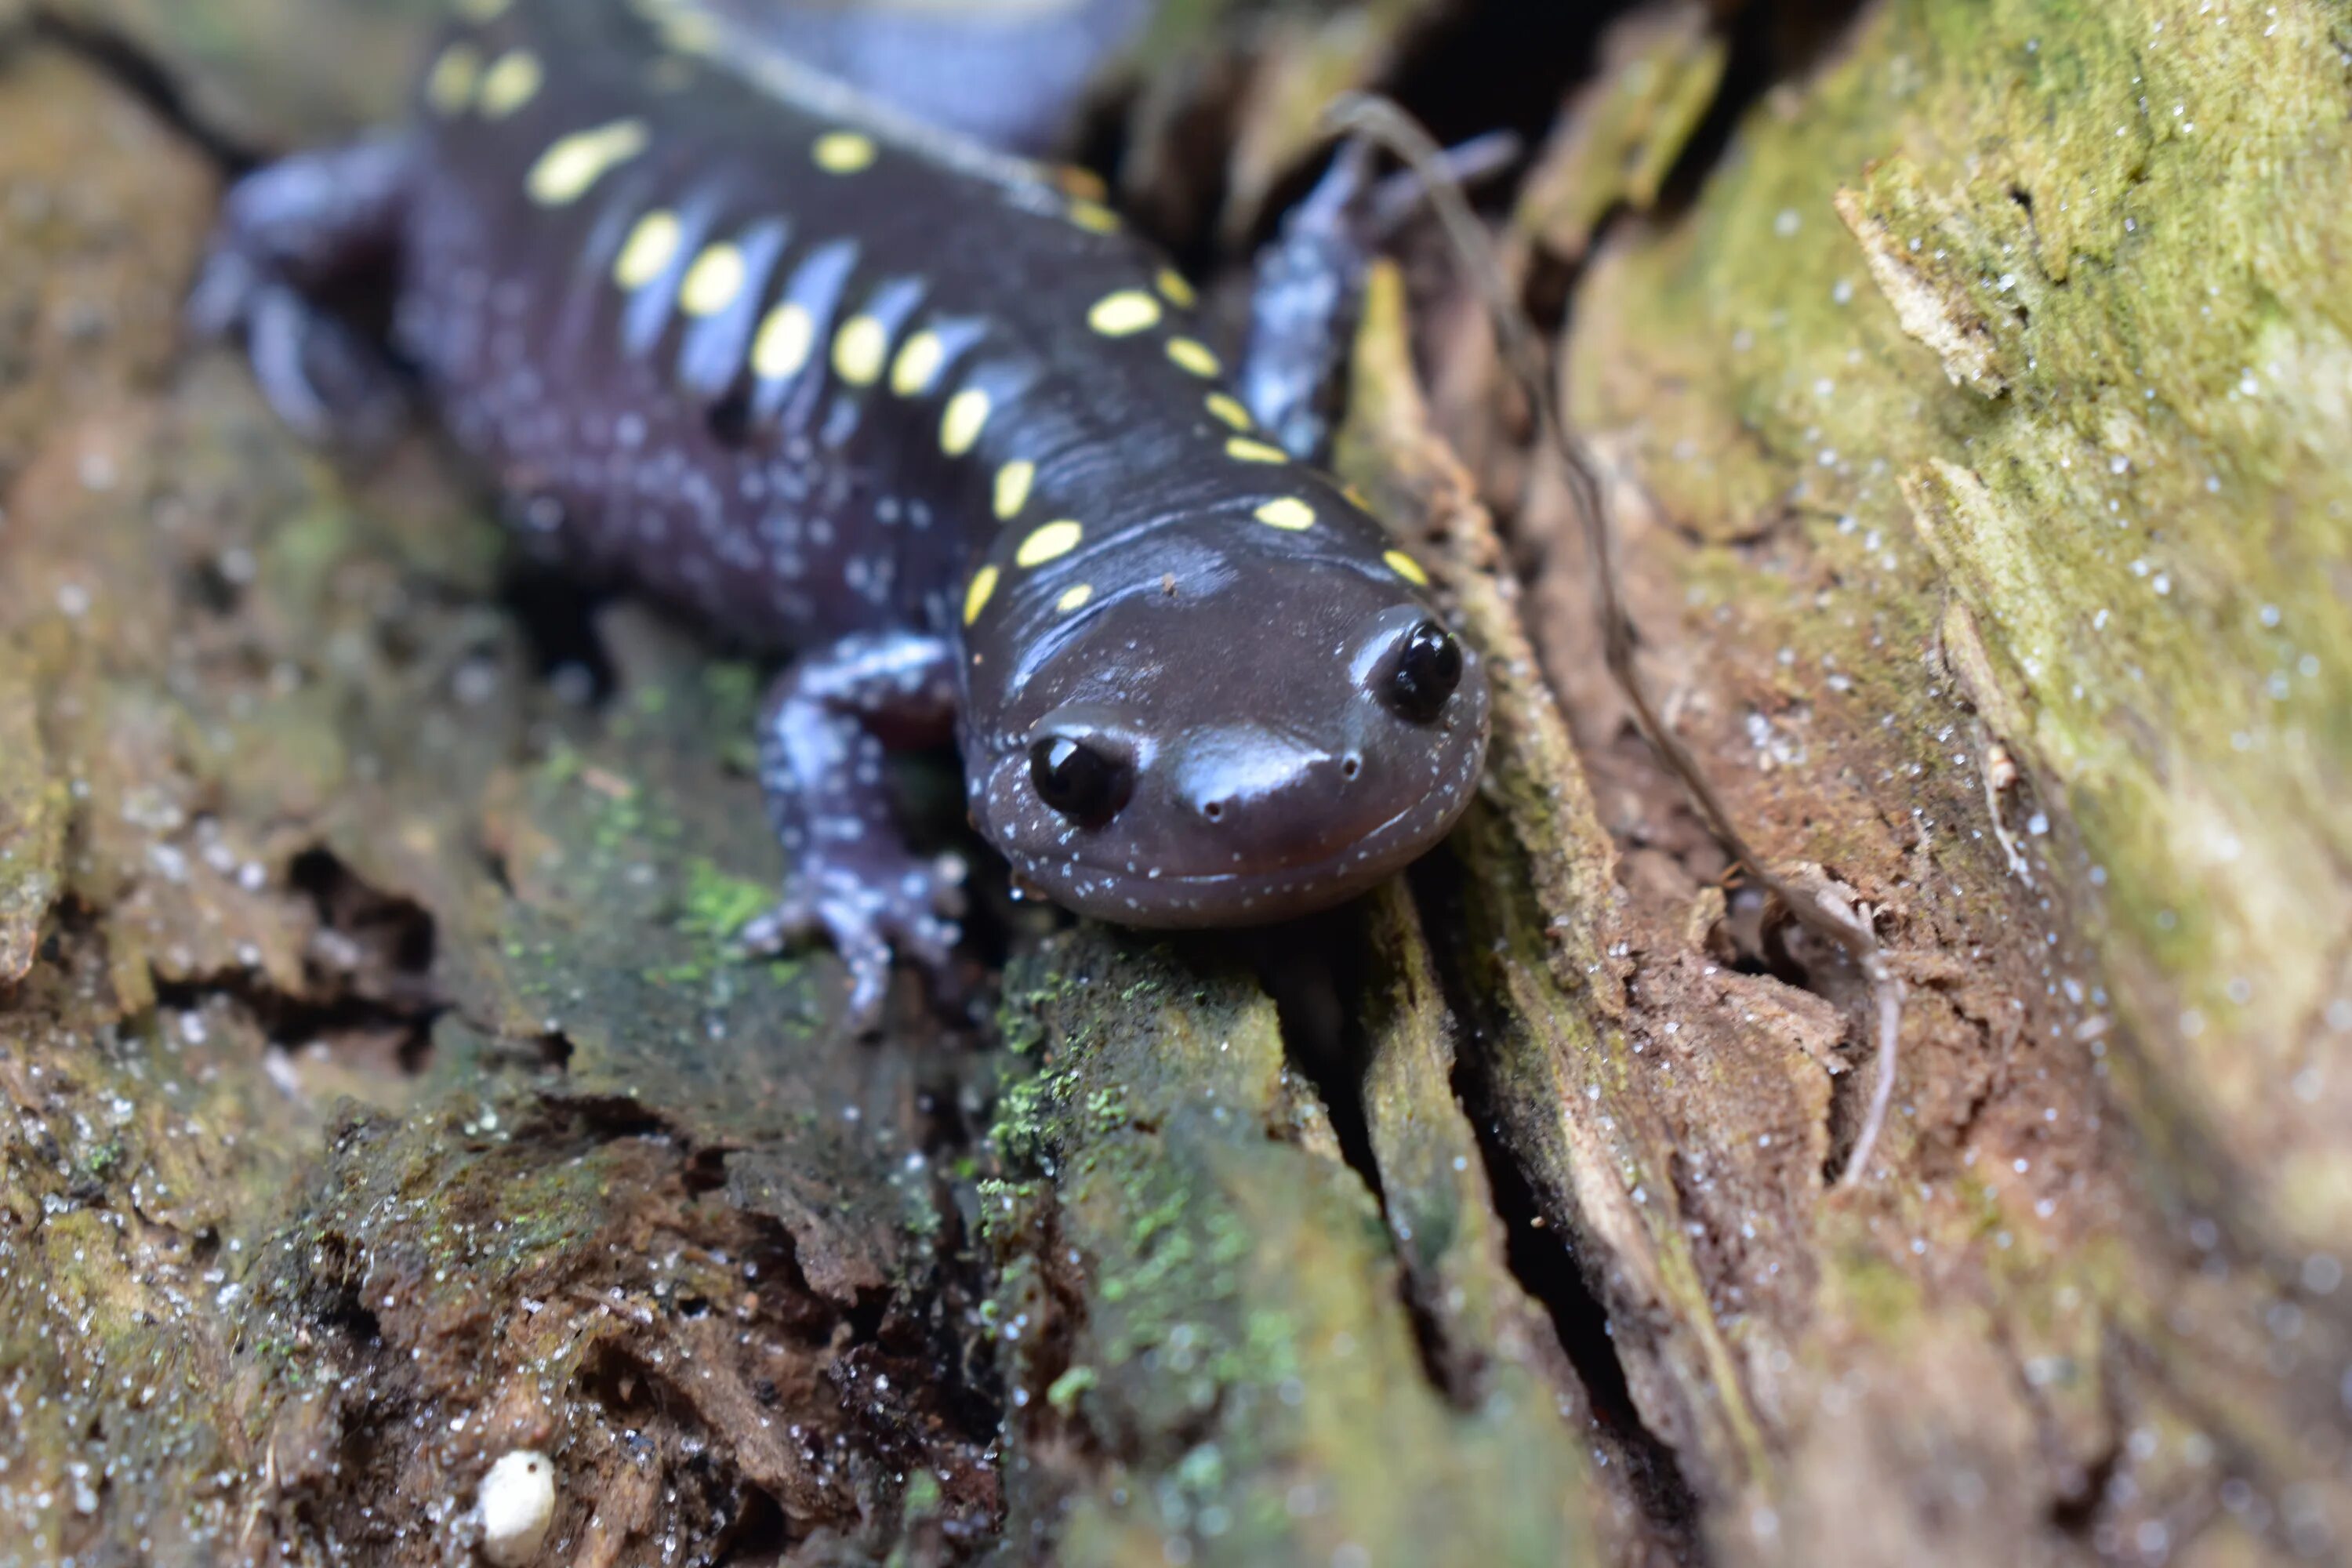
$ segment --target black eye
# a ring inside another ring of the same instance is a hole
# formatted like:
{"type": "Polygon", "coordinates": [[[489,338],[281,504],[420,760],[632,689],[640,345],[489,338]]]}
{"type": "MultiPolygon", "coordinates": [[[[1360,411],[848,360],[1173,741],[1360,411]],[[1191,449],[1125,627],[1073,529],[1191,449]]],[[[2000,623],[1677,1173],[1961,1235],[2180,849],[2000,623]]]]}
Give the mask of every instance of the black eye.
{"type": "Polygon", "coordinates": [[[1030,752],[1032,779],[1040,797],[1050,808],[1083,826],[1097,826],[1110,819],[1127,801],[1132,778],[1127,765],[1082,742],[1065,737],[1049,736],[1034,742],[1030,752]]]}
{"type": "Polygon", "coordinates": [[[1464,658],[1457,641],[1433,620],[1423,620],[1404,637],[1386,695],[1392,709],[1409,721],[1424,723],[1434,720],[1461,680],[1464,658]]]}

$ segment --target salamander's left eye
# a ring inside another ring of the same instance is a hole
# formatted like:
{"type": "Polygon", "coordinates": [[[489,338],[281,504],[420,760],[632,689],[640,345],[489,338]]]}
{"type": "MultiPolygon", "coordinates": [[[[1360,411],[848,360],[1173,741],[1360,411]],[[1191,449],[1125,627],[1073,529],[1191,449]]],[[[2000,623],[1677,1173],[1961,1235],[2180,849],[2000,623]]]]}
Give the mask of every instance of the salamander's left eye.
{"type": "Polygon", "coordinates": [[[1433,721],[1461,681],[1464,667],[1462,651],[1455,638],[1434,620],[1423,620],[1402,640],[1394,668],[1386,684],[1386,700],[1397,712],[1411,721],[1424,723],[1433,721]]]}
{"type": "Polygon", "coordinates": [[[1030,752],[1032,780],[1040,798],[1053,810],[1082,826],[1096,827],[1109,820],[1124,805],[1131,791],[1132,771],[1126,763],[1076,739],[1049,735],[1033,743],[1030,752]]]}

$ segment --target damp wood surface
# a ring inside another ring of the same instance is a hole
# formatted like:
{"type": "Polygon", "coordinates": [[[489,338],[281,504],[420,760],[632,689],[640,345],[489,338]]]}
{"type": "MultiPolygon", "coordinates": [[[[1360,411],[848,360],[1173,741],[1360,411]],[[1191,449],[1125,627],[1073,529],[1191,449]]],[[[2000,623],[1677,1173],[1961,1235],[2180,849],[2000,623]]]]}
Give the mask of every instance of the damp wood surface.
{"type": "MultiPolygon", "coordinates": [[[[1014,905],[985,867],[963,997],[929,1007],[908,984],[878,1043],[844,1037],[842,970],[822,948],[747,962],[730,944],[781,872],[745,755],[761,672],[638,603],[591,601],[517,563],[485,499],[425,432],[362,463],[306,450],[267,414],[233,354],[183,342],[177,311],[221,188],[216,153],[331,137],[397,101],[425,4],[0,5],[0,1563],[464,1563],[478,1550],[476,1486],[502,1453],[543,1451],[560,1478],[544,1563],[2288,1564],[2352,1554],[2352,679],[2351,11],[2319,0],[1642,5],[1521,37],[1462,6],[1173,8],[1124,79],[1123,196],[1202,256],[1213,304],[1333,90],[1394,84],[1458,136],[1483,95],[1428,79],[1483,68],[1488,112],[1528,116],[1530,163],[1488,201],[1505,262],[1553,335],[1561,398],[1601,458],[1650,688],[1775,868],[1867,909],[1906,997],[1894,1119],[1861,1182],[1835,1190],[1871,1086],[1867,988],[1755,896],[1678,798],[1602,671],[1578,522],[1454,268],[1423,237],[1371,279],[1339,467],[1429,562],[1495,675],[1496,745],[1482,797],[1437,856],[1359,905],[1273,936],[1151,939],[1014,905]]],[[[956,791],[921,764],[905,781],[950,842],[956,791]]]]}

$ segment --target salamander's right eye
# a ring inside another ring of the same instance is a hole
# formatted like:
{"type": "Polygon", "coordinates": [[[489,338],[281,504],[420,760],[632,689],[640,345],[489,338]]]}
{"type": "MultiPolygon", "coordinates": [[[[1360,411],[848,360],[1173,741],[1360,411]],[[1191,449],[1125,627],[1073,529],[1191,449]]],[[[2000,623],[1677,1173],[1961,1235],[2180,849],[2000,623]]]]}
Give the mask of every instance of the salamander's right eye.
{"type": "Polygon", "coordinates": [[[1030,750],[1031,776],[1037,794],[1049,808],[1084,827],[1097,827],[1108,821],[1126,804],[1132,788],[1132,771],[1127,763],[1082,741],[1051,734],[1035,742],[1030,750]]]}
{"type": "Polygon", "coordinates": [[[1435,719],[1460,682],[1465,667],[1460,647],[1452,635],[1434,620],[1424,620],[1411,630],[1402,641],[1385,694],[1393,710],[1412,722],[1426,724],[1435,719]]]}

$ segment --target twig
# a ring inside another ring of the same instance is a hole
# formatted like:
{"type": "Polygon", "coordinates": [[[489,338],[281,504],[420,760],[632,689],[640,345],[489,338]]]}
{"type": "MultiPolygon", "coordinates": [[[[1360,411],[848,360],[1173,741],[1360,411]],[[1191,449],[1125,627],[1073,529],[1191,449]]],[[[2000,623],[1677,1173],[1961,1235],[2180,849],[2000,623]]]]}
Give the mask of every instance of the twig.
{"type": "Polygon", "coordinates": [[[1624,604],[1607,499],[1591,456],[1553,398],[1543,346],[1520,309],[1483,226],[1453,178],[1444,152],[1419,124],[1391,100],[1374,95],[1349,94],[1335,101],[1323,117],[1328,130],[1380,143],[1408,165],[1423,182],[1433,211],[1486,306],[1505,360],[1562,459],[1594,565],[1593,579],[1606,667],[1627,700],[1646,739],[1678,779],[1716,838],[1801,925],[1844,951],[1872,984],[1877,1018],[1877,1079],[1851,1156],[1837,1183],[1843,1189],[1858,1185],[1872,1158],[1890,1108],[1899,1054],[1902,990],[1866,918],[1824,899],[1805,897],[1766,866],[1737,826],[1687,748],[1663,722],[1635,667],[1636,628],[1624,604]]]}

